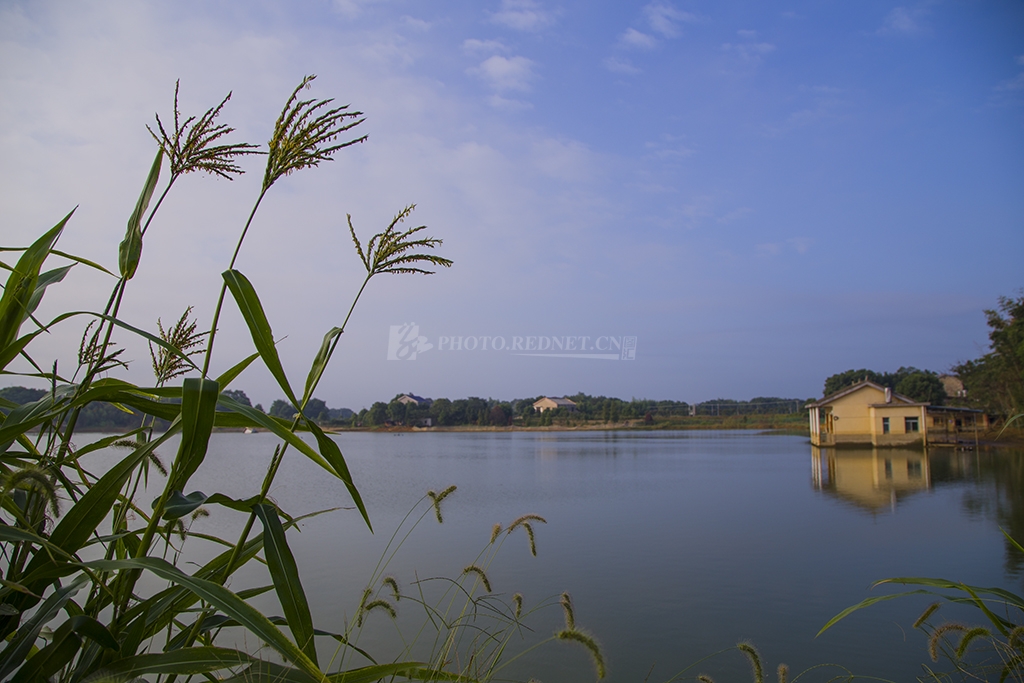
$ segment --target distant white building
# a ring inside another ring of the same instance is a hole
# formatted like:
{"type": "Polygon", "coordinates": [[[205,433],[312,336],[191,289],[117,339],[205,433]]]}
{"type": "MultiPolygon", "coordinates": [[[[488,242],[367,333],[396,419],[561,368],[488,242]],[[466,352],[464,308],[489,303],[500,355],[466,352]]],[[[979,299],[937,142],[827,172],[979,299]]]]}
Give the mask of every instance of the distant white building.
{"type": "Polygon", "coordinates": [[[560,398],[544,397],[533,403],[533,407],[536,411],[541,413],[552,409],[563,408],[570,412],[576,411],[576,403],[566,398],[560,398]]]}

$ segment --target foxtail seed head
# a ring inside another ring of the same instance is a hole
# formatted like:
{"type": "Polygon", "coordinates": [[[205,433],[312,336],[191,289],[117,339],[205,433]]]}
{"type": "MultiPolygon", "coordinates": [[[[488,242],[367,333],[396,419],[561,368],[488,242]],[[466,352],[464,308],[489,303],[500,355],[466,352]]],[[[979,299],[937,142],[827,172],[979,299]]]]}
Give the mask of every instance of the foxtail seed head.
{"type": "Polygon", "coordinates": [[[519,620],[521,616],[523,600],[523,597],[521,593],[517,593],[512,596],[512,600],[515,606],[515,610],[514,611],[516,620],[519,620]]]}
{"type": "Polygon", "coordinates": [[[490,582],[484,570],[477,565],[473,564],[466,567],[462,570],[462,575],[464,575],[472,573],[478,576],[486,592],[491,593],[492,591],[490,582]]]}
{"type": "Polygon", "coordinates": [[[754,683],[764,683],[764,677],[763,668],[759,654],[752,644],[748,642],[741,642],[737,644],[737,648],[747,656],[751,664],[754,683]]]}
{"type": "Polygon", "coordinates": [[[778,664],[777,671],[778,683],[787,683],[789,670],[788,666],[784,664],[778,664]]]}
{"type": "Polygon", "coordinates": [[[21,469],[11,474],[3,488],[3,493],[19,488],[39,496],[49,508],[53,517],[57,517],[60,513],[57,489],[51,478],[40,468],[29,466],[21,469]]]}
{"type": "Polygon", "coordinates": [[[562,607],[565,615],[566,627],[567,629],[571,630],[575,629],[575,620],[573,607],[570,594],[567,592],[563,592],[560,597],[560,604],[562,607]]]}
{"type": "Polygon", "coordinates": [[[394,598],[396,602],[400,601],[401,596],[398,583],[395,577],[391,576],[385,576],[381,582],[382,587],[387,586],[391,588],[394,598]]]}
{"type": "Polygon", "coordinates": [[[490,540],[490,544],[494,544],[500,534],[502,530],[502,525],[499,523],[497,523],[493,526],[490,540]]]}
{"type": "Polygon", "coordinates": [[[967,627],[962,624],[951,622],[940,625],[934,630],[929,640],[928,652],[933,662],[937,662],[939,657],[939,645],[946,636],[952,632],[962,632],[967,630],[967,627]]]}
{"type": "Polygon", "coordinates": [[[935,611],[940,607],[940,603],[934,602],[928,606],[913,624],[913,628],[920,628],[935,611]]]}
{"type": "Polygon", "coordinates": [[[526,524],[528,522],[533,521],[547,524],[546,519],[536,514],[525,514],[513,521],[509,526],[507,531],[510,533],[515,530],[518,526],[526,524]]]}
{"type": "Polygon", "coordinates": [[[443,518],[440,505],[443,500],[457,489],[457,486],[451,485],[438,494],[432,490],[428,490],[427,495],[431,499],[437,520],[439,524],[443,524],[443,518]]]}
{"type": "Polygon", "coordinates": [[[1012,649],[1024,649],[1024,625],[1019,625],[1011,630],[1008,636],[1008,646],[1012,649]]]}
{"type": "Polygon", "coordinates": [[[589,650],[595,665],[597,676],[599,680],[605,678],[606,674],[606,667],[601,650],[599,646],[592,636],[576,629],[566,629],[557,633],[556,637],[561,640],[568,640],[578,642],[589,650]]]}
{"type": "Polygon", "coordinates": [[[697,677],[697,681],[700,683],[714,683],[714,681],[711,677],[704,674],[702,674],[697,677]]]}
{"type": "Polygon", "coordinates": [[[991,632],[987,629],[981,626],[972,628],[965,632],[956,650],[956,655],[957,659],[963,659],[970,644],[974,640],[980,637],[985,638],[991,638],[991,632]]]}
{"type": "Polygon", "coordinates": [[[537,556],[534,531],[532,525],[528,522],[524,522],[522,525],[526,532],[528,536],[531,555],[535,557],[537,556]]]}

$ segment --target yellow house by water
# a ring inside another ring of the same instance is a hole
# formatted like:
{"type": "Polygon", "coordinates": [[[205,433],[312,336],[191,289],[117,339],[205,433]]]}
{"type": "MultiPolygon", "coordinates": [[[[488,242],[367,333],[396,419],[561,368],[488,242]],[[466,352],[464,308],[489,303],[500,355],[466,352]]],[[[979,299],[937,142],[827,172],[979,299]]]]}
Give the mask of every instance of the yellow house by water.
{"type": "Polygon", "coordinates": [[[808,405],[811,440],[814,446],[856,445],[895,446],[925,445],[928,441],[928,403],[917,402],[870,381],[866,380],[808,405]]]}

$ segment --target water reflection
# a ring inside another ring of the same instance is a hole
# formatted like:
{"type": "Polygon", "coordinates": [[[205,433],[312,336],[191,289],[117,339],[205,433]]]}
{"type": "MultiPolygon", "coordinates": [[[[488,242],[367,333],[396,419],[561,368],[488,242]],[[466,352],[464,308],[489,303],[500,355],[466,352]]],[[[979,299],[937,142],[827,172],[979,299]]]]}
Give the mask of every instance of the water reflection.
{"type": "MultiPolygon", "coordinates": [[[[926,451],[891,448],[850,448],[846,449],[820,448],[811,446],[811,476],[814,489],[874,514],[884,511],[895,513],[898,506],[921,492],[949,485],[974,484],[963,487],[961,504],[967,516],[990,520],[1020,542],[1024,542],[1024,451],[1017,449],[1001,449],[990,451],[965,451],[953,449],[933,449],[926,451]]],[[[1005,570],[1012,575],[1024,572],[1024,555],[1008,539],[1005,543],[1005,570]]]]}
{"type": "Polygon", "coordinates": [[[930,488],[932,476],[930,459],[928,453],[918,450],[891,448],[853,448],[845,449],[823,448],[812,446],[812,481],[815,489],[828,493],[873,513],[888,509],[894,512],[899,501],[919,492],[930,488]]]}

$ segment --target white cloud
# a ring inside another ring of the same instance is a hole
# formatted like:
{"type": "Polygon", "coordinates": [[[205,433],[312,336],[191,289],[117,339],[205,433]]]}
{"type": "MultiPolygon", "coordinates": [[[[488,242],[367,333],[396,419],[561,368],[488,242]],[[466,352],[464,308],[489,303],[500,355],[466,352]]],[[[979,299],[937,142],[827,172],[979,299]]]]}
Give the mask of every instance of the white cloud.
{"type": "Polygon", "coordinates": [[[479,77],[483,80],[493,89],[499,92],[510,90],[525,91],[530,90],[530,83],[535,77],[533,70],[536,63],[520,55],[509,58],[499,55],[495,55],[482,62],[479,66],[468,70],[468,73],[479,77]]]}
{"type": "Polygon", "coordinates": [[[766,42],[756,43],[751,42],[749,43],[740,43],[738,44],[726,43],[721,46],[723,50],[732,52],[738,55],[745,60],[754,61],[759,60],[764,56],[771,53],[776,49],[775,45],[766,42]]]}
{"type": "Polygon", "coordinates": [[[875,33],[882,35],[910,35],[920,33],[925,29],[921,19],[928,12],[923,8],[910,8],[899,6],[892,9],[885,18],[882,25],[875,33]]]}
{"type": "Polygon", "coordinates": [[[641,73],[641,69],[636,67],[626,60],[615,57],[609,57],[604,60],[603,64],[610,72],[627,75],[635,75],[641,73]]]}
{"type": "Polygon", "coordinates": [[[650,50],[657,46],[658,42],[655,37],[632,28],[628,28],[620,38],[620,44],[626,47],[650,50]]]}
{"type": "Polygon", "coordinates": [[[496,109],[508,111],[520,111],[532,109],[533,105],[530,103],[515,99],[504,98],[499,95],[495,94],[489,97],[487,101],[490,106],[496,109]]]}
{"type": "Polygon", "coordinates": [[[499,41],[493,40],[468,39],[464,41],[462,46],[464,51],[477,54],[482,53],[494,53],[507,51],[507,47],[499,41]]]}
{"type": "Polygon", "coordinates": [[[678,23],[693,21],[697,19],[691,14],[677,9],[672,5],[665,2],[655,2],[645,6],[644,13],[651,28],[662,36],[671,38],[676,37],[679,33],[678,23]]]}
{"type": "Polygon", "coordinates": [[[737,35],[743,38],[753,40],[757,35],[757,31],[753,30],[746,30],[742,29],[737,31],[737,35]]]}
{"type": "Polygon", "coordinates": [[[538,31],[554,23],[554,15],[546,11],[535,0],[502,0],[501,10],[491,15],[492,22],[517,30],[526,31],[538,31]]]}
{"type": "Polygon", "coordinates": [[[430,22],[407,15],[400,17],[400,21],[406,26],[414,30],[422,32],[428,31],[432,28],[432,24],[430,22]]]}

